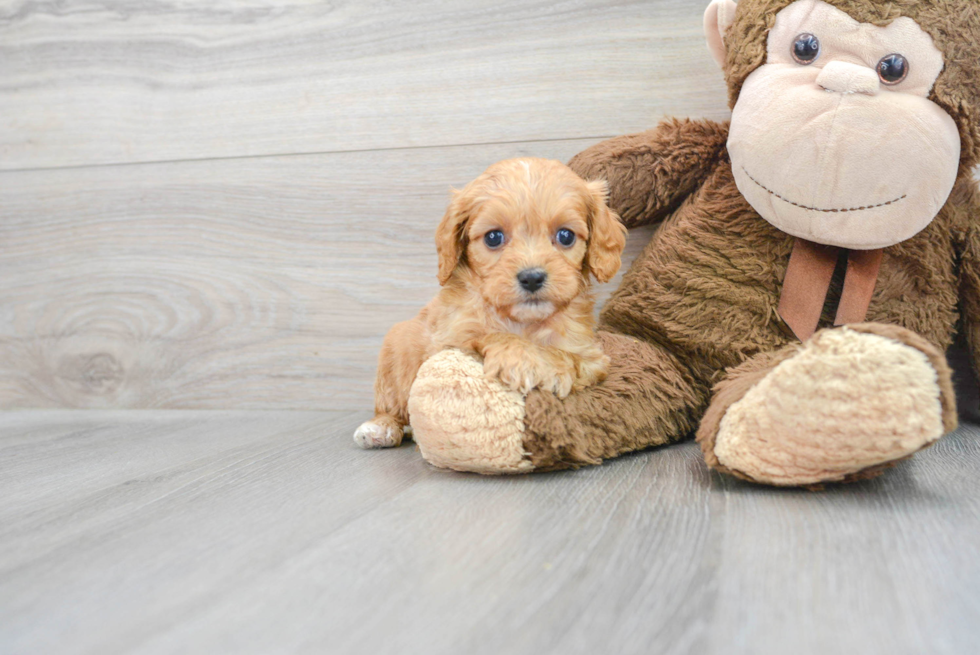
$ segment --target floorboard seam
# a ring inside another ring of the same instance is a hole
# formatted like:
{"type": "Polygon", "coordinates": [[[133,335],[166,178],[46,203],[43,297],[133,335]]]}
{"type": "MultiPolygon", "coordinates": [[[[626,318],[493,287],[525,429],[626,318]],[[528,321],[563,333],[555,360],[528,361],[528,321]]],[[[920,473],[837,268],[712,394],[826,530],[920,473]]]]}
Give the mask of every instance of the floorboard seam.
{"type": "Polygon", "coordinates": [[[586,140],[605,140],[617,135],[585,135],[581,136],[545,139],[527,139],[451,144],[438,144],[414,146],[398,146],[392,147],[281,153],[267,153],[251,155],[236,155],[212,157],[99,163],[43,167],[29,167],[5,169],[0,168],[0,174],[111,168],[170,164],[248,160],[272,158],[299,157],[390,152],[452,148],[490,147],[504,145],[542,143],[555,143],[586,140]]]}

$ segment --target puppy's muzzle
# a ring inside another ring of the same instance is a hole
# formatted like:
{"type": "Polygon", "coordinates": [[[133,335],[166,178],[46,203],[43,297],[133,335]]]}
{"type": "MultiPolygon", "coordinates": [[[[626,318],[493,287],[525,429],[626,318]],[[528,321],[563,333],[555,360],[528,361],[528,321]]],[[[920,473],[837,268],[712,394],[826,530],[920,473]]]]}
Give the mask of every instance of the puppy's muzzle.
{"type": "Polygon", "coordinates": [[[547,279],[547,274],[544,269],[538,268],[524,269],[517,274],[517,279],[523,289],[531,293],[538,291],[543,286],[547,279]]]}

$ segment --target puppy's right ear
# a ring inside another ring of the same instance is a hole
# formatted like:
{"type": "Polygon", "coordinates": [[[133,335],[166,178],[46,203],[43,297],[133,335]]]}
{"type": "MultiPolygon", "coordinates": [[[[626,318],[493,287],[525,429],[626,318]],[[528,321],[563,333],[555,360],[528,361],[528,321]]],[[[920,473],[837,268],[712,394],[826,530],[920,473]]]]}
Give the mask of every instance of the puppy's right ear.
{"type": "Polygon", "coordinates": [[[436,247],[439,260],[438,277],[440,285],[445,285],[463,257],[467,243],[466,232],[466,226],[471,217],[472,209],[472,203],[468,201],[463,191],[452,190],[453,196],[443,218],[436,231],[436,247]]]}
{"type": "Polygon", "coordinates": [[[586,259],[587,270],[601,283],[607,282],[615,276],[621,265],[621,256],[626,243],[627,231],[619,216],[608,207],[608,186],[605,181],[599,180],[586,183],[592,198],[592,206],[589,227],[590,234],[586,259]]]}

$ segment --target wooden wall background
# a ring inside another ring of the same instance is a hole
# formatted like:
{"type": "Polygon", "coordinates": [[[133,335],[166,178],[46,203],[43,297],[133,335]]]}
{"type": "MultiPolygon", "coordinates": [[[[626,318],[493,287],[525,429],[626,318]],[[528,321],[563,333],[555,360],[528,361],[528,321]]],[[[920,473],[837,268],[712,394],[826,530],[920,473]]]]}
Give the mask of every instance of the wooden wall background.
{"type": "MultiPolygon", "coordinates": [[[[663,115],[727,118],[723,82],[703,43],[700,18],[708,0],[403,0],[208,0],[78,0],[66,3],[14,0],[0,3],[0,408],[54,407],[347,409],[369,407],[377,346],[389,325],[412,315],[436,291],[433,234],[452,185],[462,185],[494,161],[523,154],[566,159],[601,138],[651,128],[663,115]]],[[[649,230],[630,235],[633,255],[649,238],[649,230]]]]}

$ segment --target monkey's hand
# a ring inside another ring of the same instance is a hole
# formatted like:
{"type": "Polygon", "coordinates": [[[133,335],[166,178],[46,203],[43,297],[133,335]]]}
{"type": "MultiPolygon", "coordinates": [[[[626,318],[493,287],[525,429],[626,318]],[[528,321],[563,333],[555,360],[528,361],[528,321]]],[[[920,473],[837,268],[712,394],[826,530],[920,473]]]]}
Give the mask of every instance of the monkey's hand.
{"type": "Polygon", "coordinates": [[[657,128],[642,133],[612,138],[589,148],[572,158],[568,165],[586,180],[605,179],[610,187],[609,206],[620,215],[626,227],[631,228],[660,221],[687,196],[698,188],[725,152],[729,126],[715,122],[672,119],[662,122],[657,128]]]}

